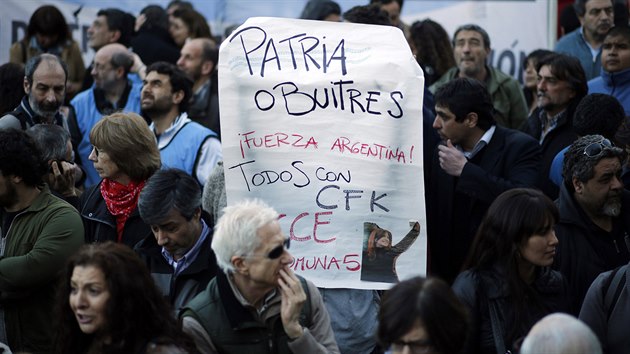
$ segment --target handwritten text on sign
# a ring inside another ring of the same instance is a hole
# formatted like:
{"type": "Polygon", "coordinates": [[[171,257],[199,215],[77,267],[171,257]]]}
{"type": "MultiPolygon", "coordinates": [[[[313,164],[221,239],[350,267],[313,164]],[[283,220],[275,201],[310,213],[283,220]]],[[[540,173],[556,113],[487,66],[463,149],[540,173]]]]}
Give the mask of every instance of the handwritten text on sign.
{"type": "Polygon", "coordinates": [[[374,262],[378,257],[367,256],[368,235],[382,229],[390,233],[390,250],[402,250],[401,239],[408,246],[383,268],[395,270],[398,279],[424,273],[426,246],[423,227],[419,235],[410,231],[410,220],[424,221],[422,158],[415,158],[422,148],[421,116],[423,84],[422,74],[412,55],[401,31],[392,27],[267,18],[251,18],[236,31],[221,46],[219,68],[222,134],[228,204],[247,198],[261,198],[280,212],[282,229],[292,240],[293,269],[323,287],[382,289],[390,287],[390,280],[361,280],[365,262],[374,262]]]}

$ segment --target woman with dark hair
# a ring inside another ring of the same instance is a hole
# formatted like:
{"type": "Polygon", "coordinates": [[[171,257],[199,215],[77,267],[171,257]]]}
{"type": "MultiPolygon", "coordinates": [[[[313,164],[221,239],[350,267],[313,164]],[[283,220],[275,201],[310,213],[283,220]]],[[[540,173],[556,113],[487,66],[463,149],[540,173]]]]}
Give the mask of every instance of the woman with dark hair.
{"type": "Polygon", "coordinates": [[[523,91],[529,111],[528,115],[532,113],[537,107],[537,87],[538,81],[537,79],[538,73],[536,69],[538,64],[541,59],[554,52],[543,49],[537,49],[530,53],[523,62],[523,91]]]}
{"type": "Polygon", "coordinates": [[[63,15],[55,6],[49,5],[45,5],[38,8],[31,17],[27,28],[25,38],[20,41],[14,43],[10,48],[10,62],[24,64],[31,58],[43,53],[48,53],[53,54],[61,58],[66,64],[68,68],[68,72],[66,92],[68,101],[80,89],[85,72],[85,68],[81,52],[78,43],[72,39],[71,32],[63,15]]]}
{"type": "Polygon", "coordinates": [[[463,303],[471,310],[473,329],[470,341],[466,347],[466,353],[505,353],[509,350],[514,352],[515,344],[524,337],[535,323],[548,314],[555,312],[566,312],[569,303],[566,284],[560,272],[549,269],[553,262],[558,241],[555,235],[554,226],[558,220],[558,210],[555,204],[539,190],[518,188],[504,192],[491,205],[477,232],[466,266],[467,270],[458,276],[453,286],[453,290],[463,303]]]}
{"type": "Polygon", "coordinates": [[[409,348],[408,353],[431,353],[454,354],[461,353],[469,332],[470,322],[467,309],[458,299],[446,283],[437,278],[428,278],[417,277],[401,282],[386,292],[382,300],[379,315],[378,341],[383,348],[389,348],[393,354],[404,353],[405,346],[409,348]]]}
{"type": "Polygon", "coordinates": [[[373,223],[367,222],[364,225],[364,230],[367,236],[367,242],[364,246],[361,271],[361,280],[365,281],[394,283],[399,281],[396,270],[396,262],[398,257],[403,253],[409,249],[418,236],[420,231],[420,224],[416,222],[412,224],[412,228],[403,239],[394,246],[391,232],[373,223]]]}
{"type": "Polygon", "coordinates": [[[423,70],[425,79],[425,87],[429,87],[451,68],[456,65],[450,40],[448,34],[444,28],[436,22],[429,19],[421,20],[413,23],[410,29],[410,44],[417,61],[423,70]]]}
{"type": "Polygon", "coordinates": [[[92,129],[89,137],[93,147],[89,157],[102,180],[97,184],[87,189],[81,196],[78,209],[83,219],[85,230],[86,243],[115,241],[132,247],[147,236],[153,237],[149,226],[141,220],[137,207],[139,194],[148,178],[161,167],[160,156],[155,138],[144,119],[134,113],[115,113],[101,119],[92,129]]]}
{"type": "Polygon", "coordinates": [[[214,41],[210,28],[204,16],[195,10],[183,9],[176,9],[169,18],[169,31],[176,45],[180,48],[182,48],[188,38],[192,39],[197,38],[208,38],[214,41]]]}
{"type": "Polygon", "coordinates": [[[148,66],[155,62],[164,61],[175,64],[179,58],[180,52],[170,35],[169,30],[169,17],[166,11],[161,7],[157,5],[148,5],[141,10],[139,15],[136,19],[136,33],[131,40],[131,45],[133,49],[134,53],[138,54],[143,63],[148,66]]]}
{"type": "Polygon", "coordinates": [[[193,341],[182,332],[168,304],[156,286],[146,267],[135,253],[128,247],[111,242],[100,244],[85,245],[68,261],[58,291],[56,310],[59,322],[55,350],[59,353],[153,353],[161,352],[178,353],[191,353],[196,352],[193,341]]]}

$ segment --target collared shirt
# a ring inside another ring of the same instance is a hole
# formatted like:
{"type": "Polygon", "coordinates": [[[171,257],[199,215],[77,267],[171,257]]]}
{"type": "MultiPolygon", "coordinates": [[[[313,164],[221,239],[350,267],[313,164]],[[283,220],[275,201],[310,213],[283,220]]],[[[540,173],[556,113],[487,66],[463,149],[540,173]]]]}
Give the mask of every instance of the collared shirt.
{"type": "Polygon", "coordinates": [[[258,309],[246,299],[239,290],[234,282],[232,274],[227,274],[228,282],[236,298],[240,304],[249,309],[252,314],[256,314],[259,320],[264,321],[263,319],[265,318],[264,314],[268,308],[272,305],[273,302],[276,302],[280,299],[277,299],[278,291],[276,288],[274,288],[266,294],[262,304],[258,309]]]}
{"type": "Polygon", "coordinates": [[[547,114],[544,110],[540,110],[539,114],[539,118],[541,126],[541,135],[538,142],[542,145],[545,137],[552,131],[556,128],[560,119],[566,111],[565,109],[551,118],[548,118],[547,114]]]}
{"type": "Polygon", "coordinates": [[[193,247],[181,258],[177,261],[173,258],[171,254],[163,247],[161,252],[163,256],[167,261],[174,269],[174,275],[176,276],[182,272],[192,264],[196,259],[201,251],[201,246],[204,242],[210,233],[210,229],[207,225],[203,219],[201,219],[202,227],[201,234],[199,238],[193,247]]]}
{"type": "Polygon", "coordinates": [[[493,135],[496,129],[496,125],[493,125],[484,133],[480,139],[476,144],[473,149],[469,152],[463,151],[463,150],[460,145],[458,147],[464,154],[465,157],[470,160],[472,158],[488,144],[492,138],[493,135]]]}

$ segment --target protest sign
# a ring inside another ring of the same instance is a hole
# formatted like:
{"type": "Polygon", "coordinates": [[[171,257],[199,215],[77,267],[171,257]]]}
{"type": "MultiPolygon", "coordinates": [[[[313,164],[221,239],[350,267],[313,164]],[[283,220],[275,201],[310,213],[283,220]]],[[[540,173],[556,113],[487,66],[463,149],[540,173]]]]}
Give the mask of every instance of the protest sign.
{"type": "Polygon", "coordinates": [[[426,239],[422,155],[422,104],[424,79],[420,68],[413,57],[402,32],[395,27],[272,18],[250,18],[221,45],[219,65],[219,90],[225,175],[228,205],[246,198],[261,198],[280,212],[282,229],[291,240],[292,268],[321,287],[339,288],[387,289],[397,280],[426,273],[426,239]]]}

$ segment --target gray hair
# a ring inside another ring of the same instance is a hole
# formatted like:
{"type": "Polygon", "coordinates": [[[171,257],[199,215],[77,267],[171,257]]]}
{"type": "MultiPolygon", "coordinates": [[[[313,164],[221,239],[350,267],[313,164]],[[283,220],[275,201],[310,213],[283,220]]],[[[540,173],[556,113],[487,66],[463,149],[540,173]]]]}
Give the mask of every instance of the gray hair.
{"type": "Polygon", "coordinates": [[[129,73],[134,63],[133,57],[130,53],[126,52],[117,52],[112,54],[110,62],[113,68],[116,69],[122,67],[126,76],[129,73]]]}
{"type": "Polygon", "coordinates": [[[33,77],[34,73],[42,62],[43,61],[48,62],[55,62],[59,64],[62,68],[64,72],[67,83],[68,73],[68,69],[66,63],[58,57],[54,55],[50,54],[44,53],[31,58],[27,62],[25,66],[25,77],[30,86],[33,82],[33,77]]]}
{"type": "Polygon", "coordinates": [[[69,132],[61,126],[50,124],[36,124],[27,130],[27,134],[31,136],[41,153],[42,161],[46,163],[51,160],[66,160],[67,150],[67,143],[71,138],[69,132]]]}
{"type": "Polygon", "coordinates": [[[520,353],[525,354],[545,353],[568,354],[602,354],[602,349],[598,339],[591,329],[581,321],[574,317],[567,314],[556,313],[548,315],[534,325],[525,339],[522,345],[520,353]]]}
{"type": "Polygon", "coordinates": [[[264,226],[278,219],[278,213],[272,208],[260,200],[255,199],[253,200],[247,200],[225,208],[223,216],[219,220],[216,226],[211,246],[215,253],[218,265],[226,273],[233,271],[234,267],[231,261],[232,256],[240,256],[251,254],[261,243],[260,239],[257,235],[259,229],[264,226]]]}
{"type": "Polygon", "coordinates": [[[565,185],[572,193],[574,191],[572,179],[576,177],[578,181],[585,183],[594,177],[595,173],[595,167],[602,159],[609,158],[618,158],[622,164],[626,158],[626,154],[624,150],[618,147],[606,148],[598,155],[594,157],[590,157],[584,153],[586,147],[594,143],[602,142],[605,138],[601,135],[587,135],[580,138],[573,143],[567,151],[564,157],[563,167],[562,172],[565,185]]]}
{"type": "Polygon", "coordinates": [[[475,24],[466,24],[457,28],[453,36],[452,44],[454,48],[455,46],[455,41],[457,36],[460,31],[472,31],[477,32],[481,35],[484,42],[484,48],[489,49],[491,44],[489,35],[488,34],[483,28],[475,24]]]}
{"type": "Polygon", "coordinates": [[[159,224],[165,220],[173,209],[177,210],[186,220],[191,220],[195,213],[201,206],[201,190],[197,181],[183,170],[173,169],[158,170],[149,178],[141,192],[138,201],[138,210],[142,219],[146,224],[153,225],[159,224]]]}

